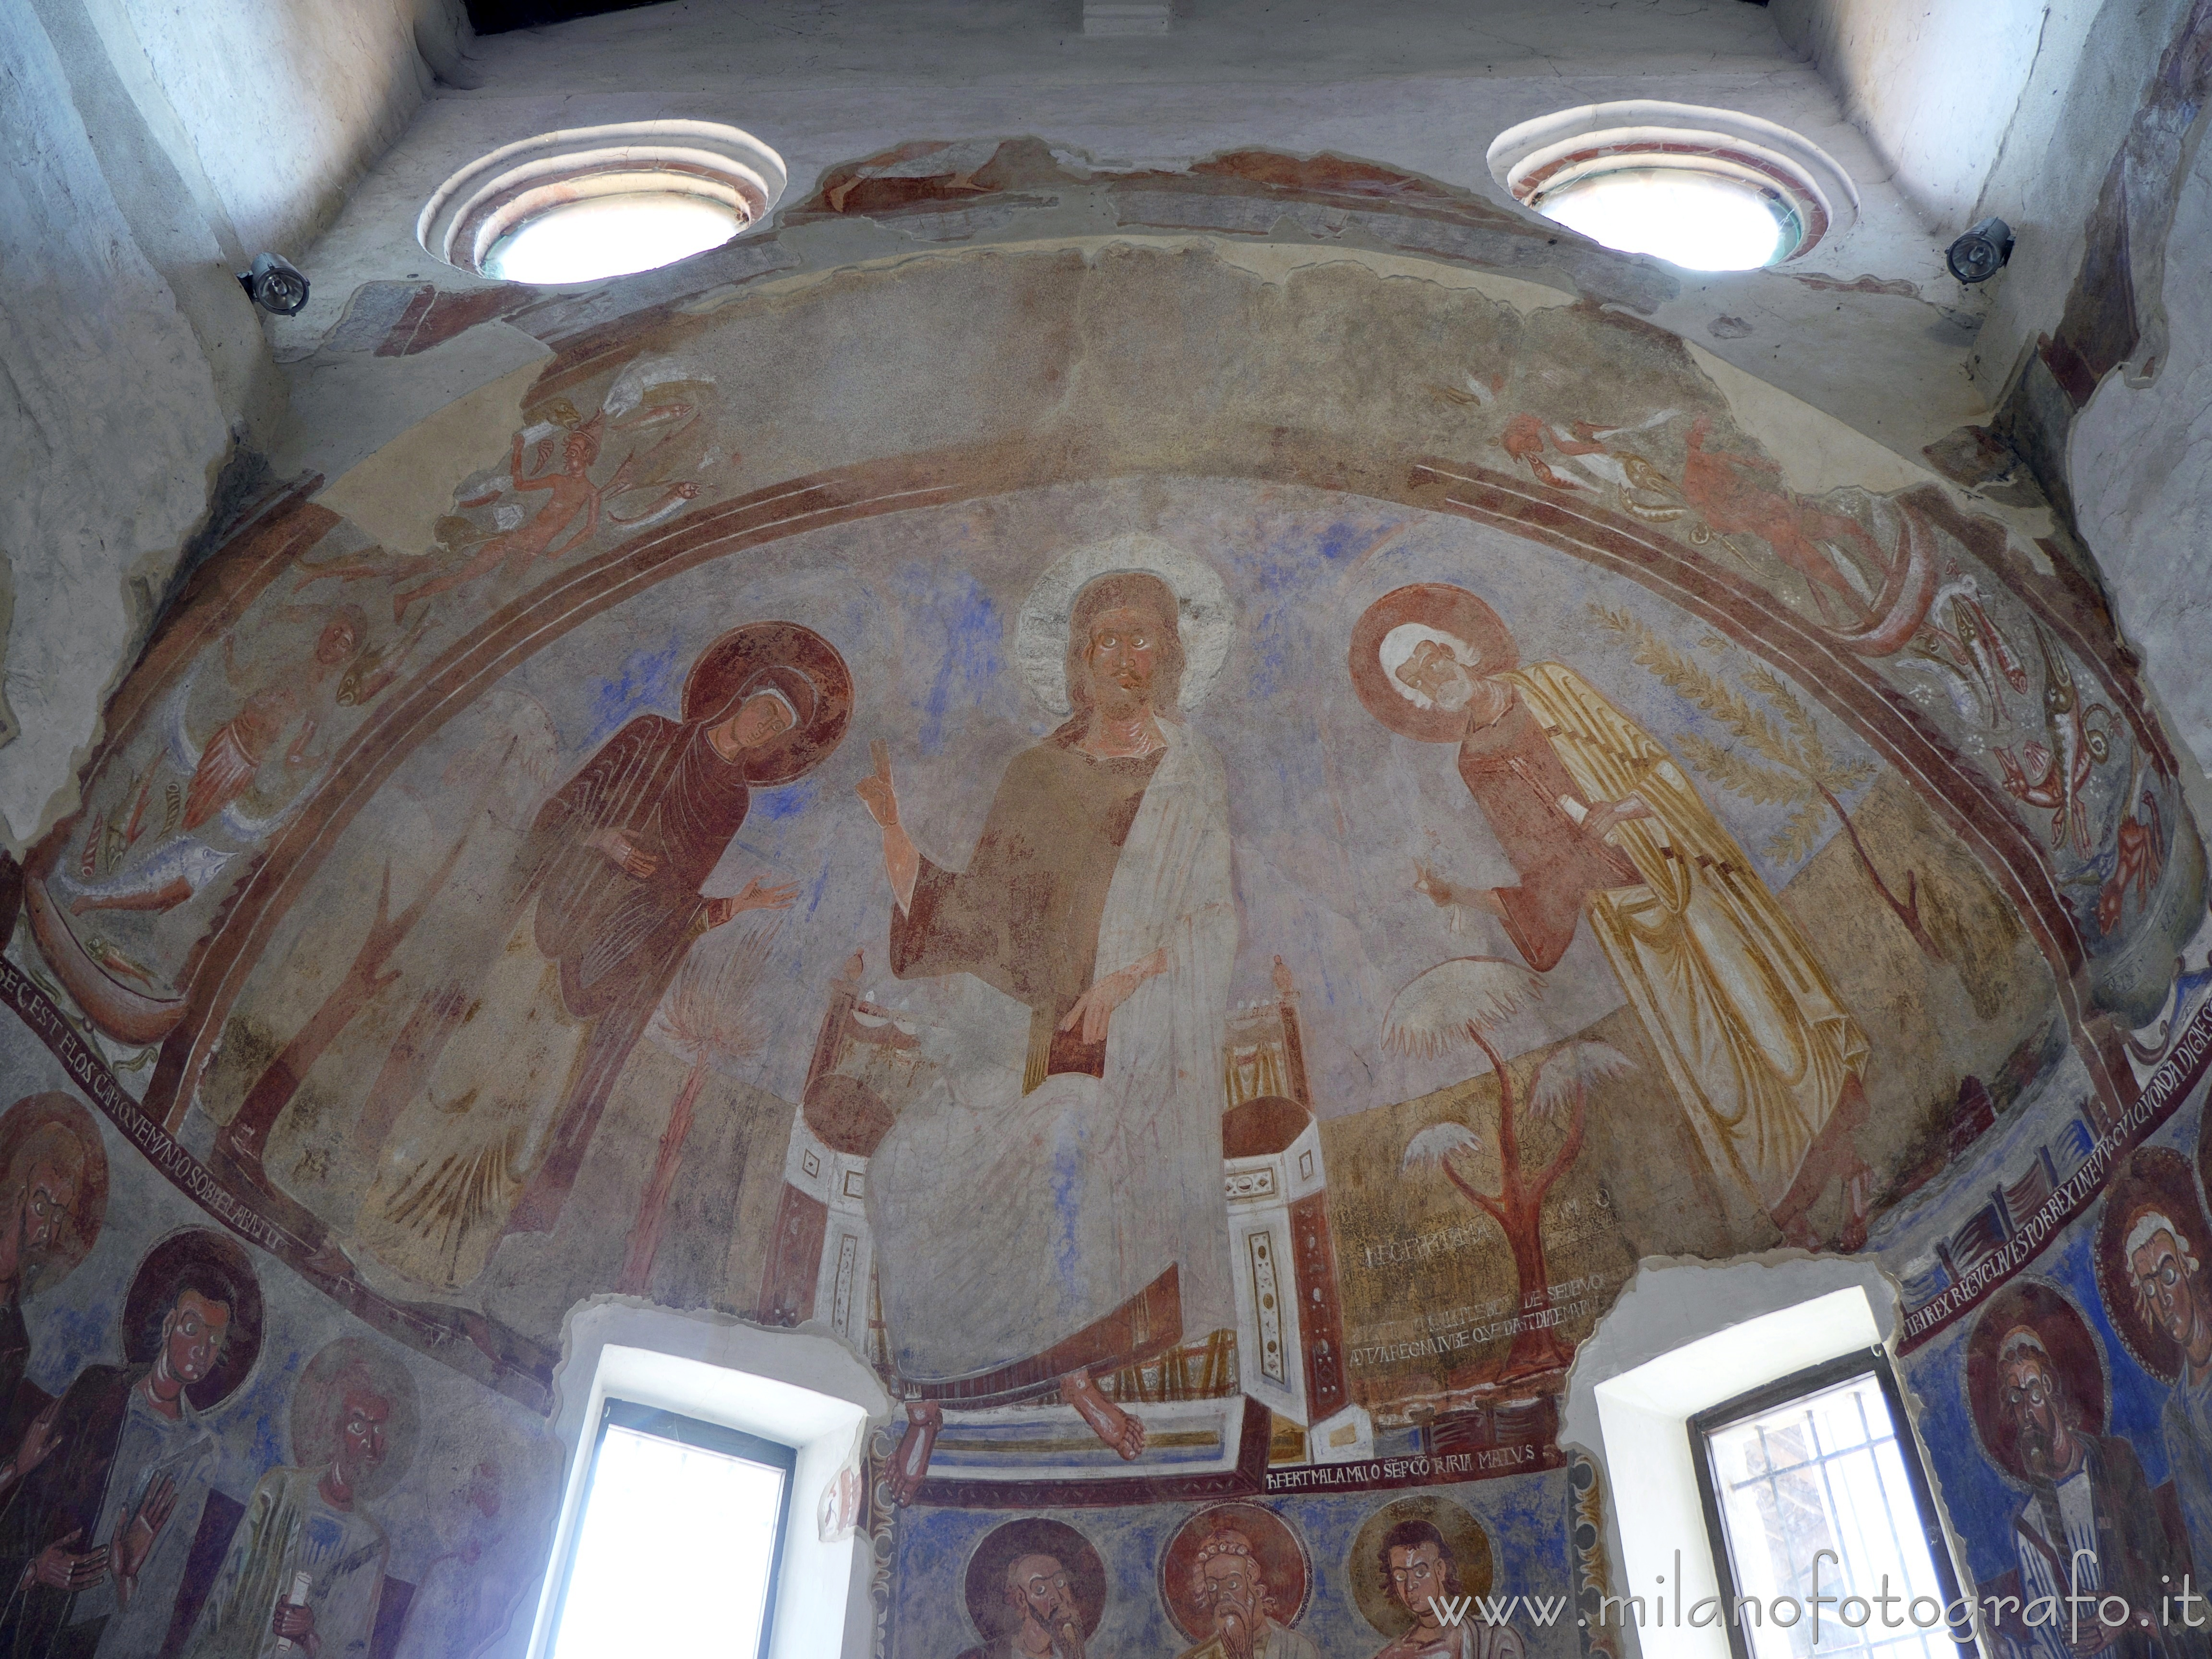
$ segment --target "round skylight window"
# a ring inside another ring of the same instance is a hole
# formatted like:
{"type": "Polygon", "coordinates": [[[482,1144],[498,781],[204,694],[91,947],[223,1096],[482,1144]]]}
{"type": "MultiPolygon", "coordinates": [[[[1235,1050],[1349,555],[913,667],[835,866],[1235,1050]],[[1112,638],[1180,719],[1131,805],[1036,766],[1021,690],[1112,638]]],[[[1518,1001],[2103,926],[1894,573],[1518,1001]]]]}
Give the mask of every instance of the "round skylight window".
{"type": "Polygon", "coordinates": [[[526,219],[495,242],[483,262],[482,274],[510,281],[542,284],[574,283],[655,269],[720,246],[741,231],[747,221],[738,210],[721,201],[680,191],[642,191],[586,198],[556,204],[526,219]]]}
{"type": "Polygon", "coordinates": [[[1647,254],[1689,270],[1745,270],[1771,264],[1793,253],[1803,234],[1796,208],[1777,191],[1722,172],[1679,166],[1632,166],[1583,174],[1532,198],[1528,204],[1554,221],[1615,250],[1647,254]]]}
{"type": "Polygon", "coordinates": [[[1756,269],[1796,258],[1856,217],[1856,195],[1846,173],[1817,146],[1771,123],[1722,110],[1646,102],[1588,106],[1528,122],[1502,135],[1488,153],[1492,173],[1524,205],[1607,247],[1656,258],[1690,270],[1720,271],[1756,269]]]}
{"type": "Polygon", "coordinates": [[[696,121],[654,121],[549,133],[496,150],[452,176],[425,206],[417,226],[425,249],[465,270],[508,281],[549,285],[588,283],[659,268],[719,247],[763,218],[786,187],[786,170],[777,154],[737,128],[696,121]]]}

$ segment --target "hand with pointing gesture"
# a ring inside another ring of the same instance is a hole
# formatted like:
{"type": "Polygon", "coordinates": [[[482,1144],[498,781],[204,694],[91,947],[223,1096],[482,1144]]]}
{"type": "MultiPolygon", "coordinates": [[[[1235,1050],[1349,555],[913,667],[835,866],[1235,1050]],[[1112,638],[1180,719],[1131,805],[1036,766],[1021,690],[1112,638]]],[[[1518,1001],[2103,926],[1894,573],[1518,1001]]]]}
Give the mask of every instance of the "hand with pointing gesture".
{"type": "Polygon", "coordinates": [[[855,790],[879,826],[888,830],[900,822],[887,743],[880,739],[872,740],[870,746],[874,771],[858,783],[855,790]]]}
{"type": "Polygon", "coordinates": [[[857,784],[855,791],[883,832],[884,866],[902,912],[909,909],[920,869],[920,854],[901,823],[887,742],[876,738],[870,744],[874,770],[857,784]]]}

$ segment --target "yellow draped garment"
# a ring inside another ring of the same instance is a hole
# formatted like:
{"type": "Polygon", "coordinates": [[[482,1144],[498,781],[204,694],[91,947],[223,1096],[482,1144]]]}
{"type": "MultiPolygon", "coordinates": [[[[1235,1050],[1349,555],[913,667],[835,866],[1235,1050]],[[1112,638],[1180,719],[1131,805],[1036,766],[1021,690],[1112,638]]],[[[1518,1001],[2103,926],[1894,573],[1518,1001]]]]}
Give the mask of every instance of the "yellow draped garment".
{"type": "Polygon", "coordinates": [[[1544,662],[1498,677],[1516,686],[1584,799],[1594,804],[1634,795],[1654,816],[1620,824],[1607,838],[1632,860],[1645,884],[1591,893],[1586,908],[1592,929],[1667,1071],[1712,1167],[1734,1175],[1771,1212],[1788,1193],[1808,1150],[1869,1056],[1867,1036],[1843,1006],[1803,935],[1665,749],[1568,667],[1544,662]]]}

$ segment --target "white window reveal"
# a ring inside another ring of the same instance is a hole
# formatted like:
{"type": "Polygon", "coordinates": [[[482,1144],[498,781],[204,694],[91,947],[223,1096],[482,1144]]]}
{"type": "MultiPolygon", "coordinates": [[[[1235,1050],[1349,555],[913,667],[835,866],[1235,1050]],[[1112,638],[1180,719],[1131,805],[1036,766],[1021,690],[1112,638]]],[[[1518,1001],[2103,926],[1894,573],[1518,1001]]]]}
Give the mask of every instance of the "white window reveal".
{"type": "Polygon", "coordinates": [[[659,119],[553,131],[504,146],[467,164],[441,184],[418,216],[417,235],[428,252],[464,271],[509,281],[546,285],[583,283],[665,266],[719,247],[763,221],[786,188],[787,171],[776,152],[739,128],[690,119],[659,119]]]}

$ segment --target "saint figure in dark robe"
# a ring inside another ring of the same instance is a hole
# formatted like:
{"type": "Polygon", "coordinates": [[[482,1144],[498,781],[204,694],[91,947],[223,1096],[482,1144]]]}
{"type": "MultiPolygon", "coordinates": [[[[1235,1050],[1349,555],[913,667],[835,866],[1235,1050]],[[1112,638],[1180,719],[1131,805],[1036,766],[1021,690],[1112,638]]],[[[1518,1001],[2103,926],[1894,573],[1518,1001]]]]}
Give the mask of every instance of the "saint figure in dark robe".
{"type": "Polygon", "coordinates": [[[240,1250],[221,1237],[197,1230],[171,1237],[148,1255],[125,1302],[125,1364],[87,1366],[30,1429],[10,1460],[23,1474],[0,1513],[0,1583],[9,1599],[0,1620],[0,1652],[11,1659],[129,1659],[159,1650],[219,1450],[203,1418],[249,1370],[260,1330],[259,1294],[240,1250]]]}
{"type": "Polygon", "coordinates": [[[419,1090],[400,1113],[357,1224],[357,1237],[386,1264],[423,1282],[457,1286],[476,1278],[502,1234],[552,1230],[623,1069],[693,942],[744,912],[788,906],[797,890],[751,878],[738,893],[708,897],[701,890],[745,819],[753,788],[792,782],[833,750],[850,714],[851,684],[842,659],[819,635],[780,622],[735,629],[704,653],[686,683],[681,719],[643,714],[620,728],[541,809],[509,869],[507,939],[470,1001],[459,1004],[424,1056],[419,1090]]]}
{"type": "Polygon", "coordinates": [[[1221,1167],[1222,1031],[1237,939],[1224,769],[1211,745],[1178,717],[1182,654],[1176,595],[1159,576],[1139,570],[1098,576],[1074,599],[1065,665],[1073,719],[1009,763],[968,866],[957,872],[921,856],[902,823],[885,750],[859,791],[883,830],[885,864],[896,899],[889,939],[894,971],[905,978],[969,975],[1028,1012],[1024,1052],[1003,1062],[956,1041],[942,1054],[936,1090],[901,1115],[872,1157],[867,1188],[880,1295],[911,1424],[892,1478],[902,1502],[922,1480],[945,1401],[989,1407],[1056,1392],[1122,1458],[1139,1455],[1145,1432],[1093,1380],[1188,1340],[1229,1341],[1235,1324],[1221,1167]]]}

